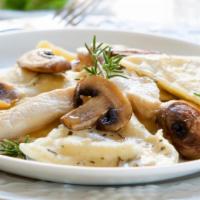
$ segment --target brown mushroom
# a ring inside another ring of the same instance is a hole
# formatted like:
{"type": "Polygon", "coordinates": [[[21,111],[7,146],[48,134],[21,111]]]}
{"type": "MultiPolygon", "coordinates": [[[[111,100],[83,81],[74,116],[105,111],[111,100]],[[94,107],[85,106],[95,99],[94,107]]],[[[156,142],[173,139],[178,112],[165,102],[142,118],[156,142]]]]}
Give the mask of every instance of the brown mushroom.
{"type": "Polygon", "coordinates": [[[71,69],[71,65],[64,57],[53,54],[52,50],[43,48],[39,48],[28,52],[21,56],[17,62],[20,67],[31,71],[45,73],[54,73],[63,72],[67,70],[71,69]]]}
{"type": "Polygon", "coordinates": [[[125,46],[117,45],[113,45],[115,46],[112,46],[111,54],[114,56],[117,55],[126,56],[130,56],[134,54],[161,54],[157,51],[147,50],[141,49],[129,48],[125,46]]]}
{"type": "Polygon", "coordinates": [[[200,158],[200,109],[193,105],[185,101],[181,101],[175,100],[174,101],[170,101],[166,103],[164,103],[157,115],[157,121],[160,127],[163,128],[165,136],[170,140],[182,156],[188,159],[195,159],[200,158]]]}
{"type": "Polygon", "coordinates": [[[0,82],[0,109],[4,109],[8,108],[19,99],[19,95],[18,94],[13,86],[6,83],[0,82]]]}
{"type": "Polygon", "coordinates": [[[69,128],[74,130],[78,130],[90,128],[95,125],[97,129],[109,131],[116,131],[120,129],[126,125],[130,119],[132,114],[132,110],[131,105],[127,99],[122,93],[116,85],[110,81],[99,76],[90,76],[80,81],[77,86],[75,91],[74,100],[74,106],[76,108],[61,118],[61,121],[69,128]],[[85,103],[83,97],[90,97],[85,103]]]}
{"type": "MultiPolygon", "coordinates": [[[[92,66],[94,64],[92,58],[92,57],[88,51],[85,47],[81,47],[77,49],[77,60],[75,60],[71,62],[72,66],[72,69],[75,71],[80,71],[84,68],[86,67],[84,66],[92,66]]],[[[101,63],[103,60],[102,56],[100,55],[98,58],[101,63]]]]}
{"type": "Polygon", "coordinates": [[[92,58],[88,51],[85,47],[81,47],[77,49],[77,57],[79,61],[80,59],[80,63],[82,63],[84,65],[89,66],[93,64],[92,58]]]}
{"type": "Polygon", "coordinates": [[[77,60],[75,60],[71,62],[73,72],[74,71],[80,71],[86,66],[92,66],[93,64],[92,58],[88,51],[85,47],[81,47],[77,49],[77,60]]]}

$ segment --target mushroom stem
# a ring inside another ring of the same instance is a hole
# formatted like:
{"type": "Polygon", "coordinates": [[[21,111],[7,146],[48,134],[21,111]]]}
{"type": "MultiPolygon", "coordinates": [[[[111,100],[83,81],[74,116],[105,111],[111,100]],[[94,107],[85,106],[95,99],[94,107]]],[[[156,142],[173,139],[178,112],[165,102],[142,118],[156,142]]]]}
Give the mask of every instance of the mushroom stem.
{"type": "Polygon", "coordinates": [[[75,130],[80,130],[84,129],[91,128],[96,121],[104,114],[106,113],[109,108],[110,104],[108,100],[103,96],[98,96],[93,98],[92,98],[86,102],[86,103],[79,107],[74,110],[73,110],[62,117],[61,120],[68,128],[75,130]]]}
{"type": "Polygon", "coordinates": [[[75,90],[74,101],[74,107],[79,107],[67,114],[61,118],[62,121],[68,128],[76,130],[86,129],[96,125],[97,130],[98,129],[110,131],[117,131],[126,125],[130,119],[132,114],[132,108],[130,103],[127,98],[120,90],[115,84],[110,81],[99,76],[89,76],[82,80],[78,83],[75,90]],[[85,102],[84,103],[84,99],[89,99],[87,98],[91,99],[85,102]]]}

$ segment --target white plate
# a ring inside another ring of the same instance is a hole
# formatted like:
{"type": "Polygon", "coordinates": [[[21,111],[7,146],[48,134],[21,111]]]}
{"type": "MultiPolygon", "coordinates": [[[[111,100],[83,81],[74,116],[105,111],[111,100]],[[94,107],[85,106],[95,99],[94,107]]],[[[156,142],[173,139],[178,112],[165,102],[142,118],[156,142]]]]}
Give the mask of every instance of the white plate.
{"type": "MultiPolygon", "coordinates": [[[[4,156],[0,156],[0,169],[4,171],[28,177],[51,181],[78,184],[110,185],[145,183],[156,181],[160,181],[187,175],[200,171],[200,160],[186,162],[164,167],[114,168],[101,168],[66,166],[42,163],[17,159],[4,156]]],[[[4,34],[0,35],[0,67],[8,67],[14,64],[16,59],[23,53],[35,47],[38,41],[46,39],[53,42],[67,49],[74,50],[78,47],[84,44],[84,42],[90,42],[93,35],[96,35],[99,41],[103,41],[115,44],[123,44],[131,47],[142,48],[164,52],[171,54],[190,55],[200,55],[200,46],[176,40],[153,36],[135,33],[134,33],[96,30],[64,29],[66,30],[23,32],[4,34]]]]}

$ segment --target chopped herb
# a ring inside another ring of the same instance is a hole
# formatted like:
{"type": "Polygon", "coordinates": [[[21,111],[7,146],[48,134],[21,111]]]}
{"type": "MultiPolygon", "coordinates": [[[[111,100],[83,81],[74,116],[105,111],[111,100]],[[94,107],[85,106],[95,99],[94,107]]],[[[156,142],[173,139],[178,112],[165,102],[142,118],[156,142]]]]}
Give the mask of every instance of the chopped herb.
{"type": "Polygon", "coordinates": [[[20,149],[19,147],[20,143],[28,143],[29,141],[29,137],[27,137],[23,140],[25,141],[20,142],[17,140],[11,140],[5,139],[0,142],[0,154],[2,155],[6,155],[8,156],[21,158],[25,159],[25,155],[23,153],[20,149]]]}
{"type": "Polygon", "coordinates": [[[58,154],[56,152],[52,150],[47,148],[47,152],[48,151],[53,154],[56,155],[58,154]]]}
{"type": "Polygon", "coordinates": [[[162,152],[165,148],[166,147],[161,147],[160,151],[161,150],[162,152]]]}
{"type": "Polygon", "coordinates": [[[200,93],[194,93],[194,95],[198,96],[199,97],[200,97],[200,93]]]}
{"type": "Polygon", "coordinates": [[[110,79],[110,78],[118,76],[119,77],[128,78],[122,73],[124,73],[123,69],[119,64],[122,58],[122,56],[121,55],[117,55],[113,56],[112,54],[111,47],[107,45],[106,46],[102,43],[98,44],[96,42],[96,36],[93,37],[92,47],[88,47],[90,46],[87,44],[85,44],[85,46],[92,58],[93,64],[93,66],[86,66],[85,69],[90,75],[100,75],[104,77],[105,78],[110,79]]]}

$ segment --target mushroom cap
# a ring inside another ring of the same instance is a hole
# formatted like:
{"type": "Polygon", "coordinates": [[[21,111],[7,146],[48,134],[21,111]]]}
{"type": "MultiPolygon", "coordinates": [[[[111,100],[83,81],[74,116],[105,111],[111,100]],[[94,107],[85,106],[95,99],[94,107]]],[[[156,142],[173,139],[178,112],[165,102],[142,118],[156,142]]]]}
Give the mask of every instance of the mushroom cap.
{"type": "MultiPolygon", "coordinates": [[[[132,114],[132,108],[130,103],[120,90],[115,84],[110,81],[99,76],[91,76],[82,80],[78,83],[75,91],[74,100],[74,107],[77,108],[66,115],[62,119],[63,123],[68,127],[74,129],[72,128],[76,126],[71,126],[75,120],[79,119],[82,112],[87,118],[85,117],[88,126],[81,126],[79,123],[79,130],[82,129],[89,128],[96,123],[96,128],[99,129],[109,131],[116,131],[120,129],[126,125],[130,119],[132,114]],[[92,97],[85,104],[83,100],[82,96],[92,97]]],[[[80,121],[83,122],[84,118],[80,121]]]]}
{"type": "Polygon", "coordinates": [[[19,95],[18,94],[13,86],[6,83],[0,82],[0,109],[3,109],[8,108],[19,99],[19,95]]]}
{"type": "Polygon", "coordinates": [[[182,156],[189,159],[193,159],[200,158],[200,112],[199,108],[185,101],[180,101],[176,100],[178,101],[170,101],[166,103],[164,103],[157,115],[157,122],[161,128],[163,128],[165,136],[171,141],[182,156]]]}
{"type": "Polygon", "coordinates": [[[19,58],[17,62],[20,67],[31,71],[45,73],[54,73],[63,72],[67,70],[71,69],[71,65],[64,57],[53,54],[52,50],[44,48],[40,48],[28,52],[23,55],[19,58]]]}

